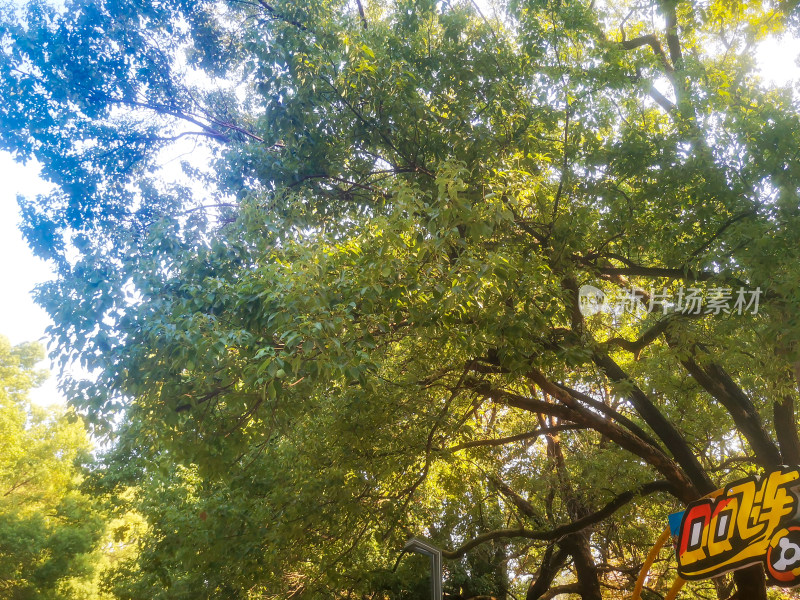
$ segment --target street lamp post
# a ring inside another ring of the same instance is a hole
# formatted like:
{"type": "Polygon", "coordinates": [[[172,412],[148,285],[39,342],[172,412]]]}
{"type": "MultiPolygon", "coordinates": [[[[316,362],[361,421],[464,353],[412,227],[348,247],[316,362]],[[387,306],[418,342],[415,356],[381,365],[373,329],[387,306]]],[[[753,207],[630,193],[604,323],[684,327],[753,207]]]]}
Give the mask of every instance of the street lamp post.
{"type": "Polygon", "coordinates": [[[403,549],[404,552],[415,552],[430,557],[431,573],[431,600],[442,600],[442,554],[440,549],[421,539],[414,537],[407,542],[403,549]]]}

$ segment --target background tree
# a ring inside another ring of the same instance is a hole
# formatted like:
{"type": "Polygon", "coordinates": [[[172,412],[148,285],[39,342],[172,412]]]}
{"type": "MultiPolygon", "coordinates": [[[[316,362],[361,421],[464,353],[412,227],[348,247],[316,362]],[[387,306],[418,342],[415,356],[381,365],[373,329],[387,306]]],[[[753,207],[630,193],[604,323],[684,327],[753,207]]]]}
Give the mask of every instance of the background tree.
{"type": "Polygon", "coordinates": [[[0,587],[3,597],[15,600],[49,598],[93,599],[101,597],[92,580],[95,569],[95,547],[105,528],[93,499],[79,492],[83,466],[91,459],[89,442],[83,425],[74,413],[30,405],[27,396],[29,390],[39,384],[45,375],[34,367],[43,357],[43,350],[36,344],[24,344],[12,347],[6,338],[0,337],[0,478],[0,587]]]}
{"type": "MultiPolygon", "coordinates": [[[[752,48],[763,36],[796,28],[795,3],[511,1],[485,14],[471,3],[400,0],[390,3],[219,1],[119,2],[110,0],[4,9],[0,119],[4,145],[24,161],[35,157],[57,187],[52,196],[22,200],[30,245],[59,266],[59,277],[39,294],[56,322],[52,332],[63,361],[78,360],[98,378],[70,383],[72,401],[100,431],[111,432],[116,448],[102,477],[112,490],[125,488],[133,471],[147,483],[138,501],[155,541],[128,572],[133,582],[159,581],[167,598],[189,589],[200,595],[354,596],[401,591],[397,553],[407,535],[425,533],[446,550],[449,594],[546,598],[569,592],[587,599],[624,596],[668,513],[746,473],[800,460],[794,405],[798,392],[798,109],[790,89],[766,89],[753,72],[752,48]],[[689,293],[734,298],[760,290],[758,311],[674,311],[689,293]],[[579,309],[579,287],[631,292],[627,311],[585,316],[579,309]],[[164,153],[189,139],[208,148],[209,165],[185,164],[182,180],[161,169],[164,153]]],[[[763,572],[756,566],[733,576],[738,598],[766,598],[763,572]]],[[[692,587],[695,596],[727,598],[735,589],[730,579],[692,587]]],[[[666,559],[648,585],[662,595],[672,579],[666,559]]]]}

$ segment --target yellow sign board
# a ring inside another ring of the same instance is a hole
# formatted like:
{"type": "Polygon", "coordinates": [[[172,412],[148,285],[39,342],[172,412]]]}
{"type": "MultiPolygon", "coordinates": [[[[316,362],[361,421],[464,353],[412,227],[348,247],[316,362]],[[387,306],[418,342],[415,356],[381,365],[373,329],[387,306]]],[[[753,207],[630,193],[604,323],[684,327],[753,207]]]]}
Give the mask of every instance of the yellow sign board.
{"type": "Polygon", "coordinates": [[[763,563],[772,583],[785,587],[800,585],[800,521],[798,513],[800,502],[800,471],[796,468],[783,467],[758,477],[751,477],[733,482],[713,498],[705,498],[690,504],[683,514],[677,540],[678,575],[685,580],[697,580],[710,578],[757,563],[763,563]]]}

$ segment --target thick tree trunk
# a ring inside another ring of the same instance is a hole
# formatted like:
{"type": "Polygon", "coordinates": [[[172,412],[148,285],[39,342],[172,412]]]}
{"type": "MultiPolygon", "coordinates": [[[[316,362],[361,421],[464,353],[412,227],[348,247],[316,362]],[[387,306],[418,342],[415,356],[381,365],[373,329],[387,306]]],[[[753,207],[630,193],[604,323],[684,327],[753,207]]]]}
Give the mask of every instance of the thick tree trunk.
{"type": "Polygon", "coordinates": [[[734,579],[737,590],[732,599],[739,600],[767,600],[766,584],[764,572],[761,565],[756,565],[734,572],[734,579]]]}
{"type": "Polygon", "coordinates": [[[582,533],[576,533],[565,539],[562,544],[573,557],[573,562],[578,579],[579,591],[582,600],[602,600],[602,596],[598,574],[589,542],[589,535],[582,533]]]}
{"type": "Polygon", "coordinates": [[[546,551],[537,577],[531,584],[526,595],[526,600],[540,600],[550,590],[553,580],[562,567],[569,555],[566,549],[562,547],[555,553],[553,546],[548,546],[546,551]]]}
{"type": "Polygon", "coordinates": [[[774,416],[774,424],[782,458],[783,464],[792,465],[796,465],[800,464],[800,442],[797,431],[795,414],[794,401],[792,397],[785,397],[782,402],[774,402],[773,406],[774,416]]]}
{"type": "MultiPolygon", "coordinates": [[[[566,536],[559,544],[561,548],[573,557],[573,562],[578,580],[578,590],[582,600],[602,600],[598,573],[591,550],[590,542],[591,530],[584,530],[566,536]]],[[[573,489],[568,476],[564,457],[558,436],[553,434],[546,434],[548,454],[554,461],[561,489],[561,494],[566,503],[568,510],[573,521],[587,516],[590,512],[573,489]]],[[[544,418],[540,417],[540,425],[545,426],[544,418]]]]}

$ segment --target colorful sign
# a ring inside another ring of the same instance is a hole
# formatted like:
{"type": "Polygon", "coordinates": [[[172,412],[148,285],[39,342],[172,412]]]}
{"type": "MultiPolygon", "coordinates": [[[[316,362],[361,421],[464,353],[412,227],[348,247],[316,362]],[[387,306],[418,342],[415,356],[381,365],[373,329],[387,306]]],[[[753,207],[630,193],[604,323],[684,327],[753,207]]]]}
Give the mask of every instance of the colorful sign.
{"type": "Polygon", "coordinates": [[[763,563],[772,583],[784,587],[800,586],[800,521],[798,513],[800,502],[800,471],[796,468],[783,467],[759,477],[754,476],[737,481],[727,486],[713,498],[706,498],[690,504],[682,515],[677,537],[678,573],[682,579],[697,580],[710,578],[757,563],[763,563]]]}

